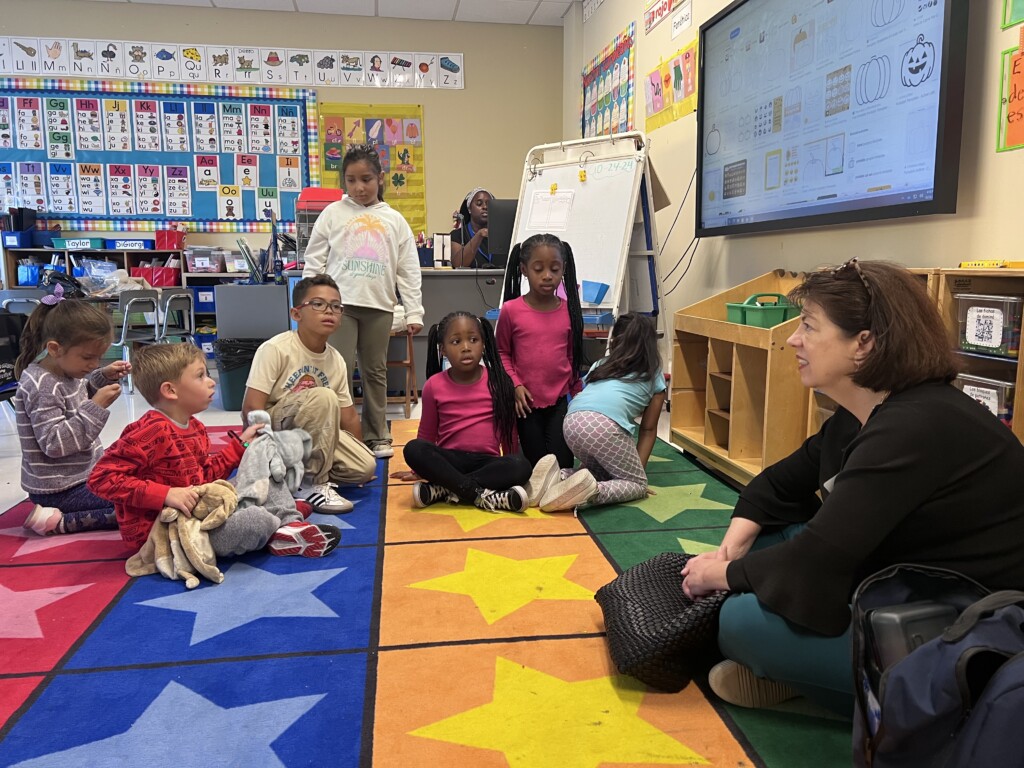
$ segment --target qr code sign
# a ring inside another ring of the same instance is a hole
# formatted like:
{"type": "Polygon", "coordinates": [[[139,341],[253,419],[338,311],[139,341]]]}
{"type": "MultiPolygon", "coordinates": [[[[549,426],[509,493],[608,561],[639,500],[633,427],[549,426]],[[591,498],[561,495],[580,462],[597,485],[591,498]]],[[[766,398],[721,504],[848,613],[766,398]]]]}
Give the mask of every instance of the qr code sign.
{"type": "Polygon", "coordinates": [[[966,341],[977,346],[996,348],[1002,345],[1003,324],[1004,312],[997,308],[976,306],[968,308],[965,335],[966,341]]]}

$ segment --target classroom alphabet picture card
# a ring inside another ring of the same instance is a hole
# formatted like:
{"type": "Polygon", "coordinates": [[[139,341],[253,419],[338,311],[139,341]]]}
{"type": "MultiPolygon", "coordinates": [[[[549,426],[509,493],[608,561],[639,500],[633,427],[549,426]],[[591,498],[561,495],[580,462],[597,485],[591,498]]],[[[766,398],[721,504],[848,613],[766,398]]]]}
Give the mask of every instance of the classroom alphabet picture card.
{"type": "Polygon", "coordinates": [[[70,75],[77,77],[95,77],[99,72],[100,57],[97,41],[82,39],[74,39],[69,42],[70,75]]]}
{"type": "Polygon", "coordinates": [[[364,83],[369,86],[380,87],[389,85],[390,70],[387,63],[389,59],[389,54],[384,51],[371,51],[365,53],[364,68],[364,83]]]}
{"type": "Polygon", "coordinates": [[[162,166],[151,164],[141,164],[135,167],[136,173],[137,210],[139,214],[145,214],[162,217],[164,208],[163,203],[163,193],[162,166]]]}
{"type": "Polygon", "coordinates": [[[14,74],[13,61],[10,48],[11,44],[9,39],[5,37],[0,37],[0,74],[14,74]]]}
{"type": "Polygon", "coordinates": [[[254,192],[259,185],[259,159],[258,155],[252,154],[240,154],[235,156],[235,164],[234,183],[241,188],[242,192],[254,192]]]}
{"type": "Polygon", "coordinates": [[[108,151],[126,152],[131,150],[132,144],[132,119],[129,100],[123,99],[102,99],[105,148],[108,151]]]}
{"type": "Polygon", "coordinates": [[[15,123],[16,141],[18,149],[30,150],[43,148],[43,120],[42,99],[38,97],[15,97],[15,123]]]}
{"type": "Polygon", "coordinates": [[[225,46],[213,46],[207,45],[207,70],[210,82],[219,83],[234,83],[234,61],[232,48],[225,46]]]}
{"type": "Polygon", "coordinates": [[[220,130],[217,118],[217,106],[216,102],[196,101],[190,104],[192,130],[196,151],[216,153],[220,151],[220,130]]]}
{"type": "Polygon", "coordinates": [[[277,156],[277,187],[283,190],[288,191],[297,192],[300,188],[302,180],[299,158],[287,156],[277,156]]]}
{"type": "Polygon", "coordinates": [[[108,212],[106,202],[106,183],[102,163],[78,163],[76,171],[79,212],[85,215],[105,216],[108,212]]]}
{"type": "Polygon", "coordinates": [[[364,53],[361,51],[338,51],[338,65],[340,76],[340,85],[347,86],[360,86],[364,85],[364,53]]]}
{"type": "Polygon", "coordinates": [[[391,52],[389,55],[389,85],[392,87],[415,87],[415,74],[414,61],[415,55],[411,52],[391,52]]]}
{"type": "Polygon", "coordinates": [[[436,54],[429,54],[417,53],[414,58],[416,68],[415,71],[415,86],[421,88],[437,88],[437,73],[438,67],[437,62],[438,58],[436,54]]]}
{"type": "Polygon", "coordinates": [[[14,137],[13,120],[14,110],[13,105],[15,97],[5,96],[0,98],[0,149],[11,149],[14,145],[14,137]]]}
{"type": "Polygon", "coordinates": [[[245,105],[241,103],[219,102],[221,134],[221,152],[230,153],[242,153],[247,152],[249,147],[247,137],[247,119],[245,105]]]}
{"type": "Polygon", "coordinates": [[[406,143],[415,146],[420,146],[422,143],[422,128],[420,118],[405,118],[403,122],[404,139],[406,143]]]}
{"type": "Polygon", "coordinates": [[[190,174],[191,170],[188,166],[166,166],[164,175],[165,191],[166,215],[170,217],[191,217],[192,213],[190,174]]]}
{"type": "Polygon", "coordinates": [[[194,155],[195,187],[196,191],[215,191],[221,185],[220,168],[220,155],[194,155]]]}
{"type": "Polygon", "coordinates": [[[47,208],[43,164],[38,162],[17,162],[17,188],[21,206],[31,208],[39,212],[44,212],[47,208]]]}
{"type": "Polygon", "coordinates": [[[337,51],[317,50],[313,50],[314,66],[314,74],[315,84],[319,86],[334,86],[339,84],[339,60],[337,51]]]}
{"type": "Polygon", "coordinates": [[[258,217],[265,220],[280,219],[281,213],[278,189],[271,187],[260,187],[257,191],[257,209],[258,217]]]}
{"type": "Polygon", "coordinates": [[[261,72],[261,82],[272,85],[286,84],[288,80],[287,59],[287,50],[283,48],[261,48],[259,53],[261,72]]]}
{"type": "Polygon", "coordinates": [[[74,179],[74,167],[72,163],[47,163],[47,183],[48,195],[50,200],[49,209],[57,212],[68,213],[75,213],[78,208],[78,201],[74,179]]]}
{"type": "Polygon", "coordinates": [[[287,49],[286,54],[286,60],[285,64],[288,83],[292,85],[311,85],[315,83],[314,76],[313,51],[308,49],[287,49]]]}
{"type": "Polygon", "coordinates": [[[103,117],[99,98],[76,98],[73,100],[75,121],[75,137],[76,149],[86,151],[100,151],[104,150],[103,125],[103,117]]]}
{"type": "Polygon", "coordinates": [[[235,82],[242,83],[259,84],[260,77],[259,49],[247,47],[235,47],[232,52],[235,82]]]}
{"type": "Polygon", "coordinates": [[[181,59],[180,64],[181,80],[193,82],[206,82],[208,78],[207,71],[207,51],[205,46],[192,44],[180,46],[181,59]]]}
{"type": "Polygon", "coordinates": [[[153,75],[153,59],[151,46],[146,43],[125,43],[126,74],[129,79],[138,80],[150,80],[153,75]]]}
{"type": "Polygon", "coordinates": [[[161,101],[160,105],[161,109],[161,124],[165,152],[190,152],[190,142],[185,101],[161,101]]]}
{"type": "Polygon", "coordinates": [[[133,166],[129,164],[107,164],[107,173],[108,201],[111,216],[134,215],[136,211],[136,190],[134,170],[133,166]]]}
{"type": "Polygon", "coordinates": [[[13,61],[13,73],[19,75],[41,75],[41,64],[38,54],[40,50],[38,38],[19,38],[10,38],[13,61]]]}
{"type": "Polygon", "coordinates": [[[221,185],[218,189],[218,218],[222,220],[238,220],[242,218],[242,200],[240,192],[240,188],[236,185],[221,185]]]}
{"type": "Polygon", "coordinates": [[[178,45],[164,43],[151,45],[153,75],[155,79],[176,81],[180,79],[181,61],[181,51],[178,45]]]}
{"type": "Polygon", "coordinates": [[[439,65],[439,79],[438,84],[440,88],[455,89],[459,89],[463,88],[463,55],[454,53],[440,54],[439,65]]]}

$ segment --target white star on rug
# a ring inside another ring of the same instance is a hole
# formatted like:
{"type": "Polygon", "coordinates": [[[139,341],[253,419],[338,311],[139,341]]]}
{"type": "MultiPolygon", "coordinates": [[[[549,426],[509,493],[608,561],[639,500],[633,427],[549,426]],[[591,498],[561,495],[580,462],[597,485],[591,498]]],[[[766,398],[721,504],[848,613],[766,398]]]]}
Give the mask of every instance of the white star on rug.
{"type": "Polygon", "coordinates": [[[0,535],[25,539],[24,543],[15,552],[14,557],[31,554],[74,543],[112,540],[121,541],[120,531],[97,531],[72,534],[64,534],[45,536],[40,536],[35,533],[20,526],[5,528],[0,528],[0,535]]]}
{"type": "Polygon", "coordinates": [[[193,645],[262,618],[299,617],[324,618],[337,618],[337,614],[314,595],[313,591],[347,568],[343,568],[279,575],[238,562],[226,570],[224,583],[144,601],[140,605],[194,613],[195,620],[189,645],[193,645]]]}
{"type": "Polygon", "coordinates": [[[0,638],[6,639],[43,638],[44,634],[37,618],[35,611],[91,586],[91,584],[49,587],[41,589],[22,591],[11,590],[0,583],[0,613],[5,617],[0,626],[0,638]]]}
{"type": "Polygon", "coordinates": [[[149,768],[178,768],[191,764],[258,766],[269,768],[286,767],[270,745],[317,704],[326,694],[295,697],[229,708],[219,706],[184,686],[172,680],[126,731],[114,736],[18,763],[23,768],[67,768],[74,765],[91,766],[124,765],[127,759],[134,765],[145,765],[149,768]],[[187,729],[175,734],[174,723],[182,724],[182,717],[187,719],[187,729]]]}

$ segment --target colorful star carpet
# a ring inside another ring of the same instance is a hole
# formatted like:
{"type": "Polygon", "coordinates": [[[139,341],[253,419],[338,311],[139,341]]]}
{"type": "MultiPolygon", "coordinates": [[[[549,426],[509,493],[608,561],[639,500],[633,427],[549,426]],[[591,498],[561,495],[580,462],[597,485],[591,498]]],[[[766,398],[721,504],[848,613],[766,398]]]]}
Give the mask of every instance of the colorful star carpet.
{"type": "MultiPolygon", "coordinates": [[[[326,559],[282,558],[256,553],[222,563],[225,581],[193,590],[155,575],[131,580],[124,572],[125,550],[116,531],[40,538],[21,529],[31,504],[24,502],[0,518],[0,766],[285,766],[583,768],[709,765],[796,768],[849,765],[849,725],[797,703],[768,710],[744,710],[722,705],[699,679],[678,694],[655,693],[615,671],[607,652],[595,591],[623,569],[663,551],[700,551],[719,544],[737,493],[661,442],[647,467],[655,495],[635,503],[572,514],[492,514],[447,504],[413,510],[408,484],[387,482],[388,472],[405,468],[399,447],[415,435],[416,421],[394,422],[396,457],[378,465],[378,479],[364,487],[341,489],[356,507],[345,516],[313,518],[342,527],[342,545],[326,559]]],[[[226,428],[210,428],[215,441],[226,440],[226,428]]]]}

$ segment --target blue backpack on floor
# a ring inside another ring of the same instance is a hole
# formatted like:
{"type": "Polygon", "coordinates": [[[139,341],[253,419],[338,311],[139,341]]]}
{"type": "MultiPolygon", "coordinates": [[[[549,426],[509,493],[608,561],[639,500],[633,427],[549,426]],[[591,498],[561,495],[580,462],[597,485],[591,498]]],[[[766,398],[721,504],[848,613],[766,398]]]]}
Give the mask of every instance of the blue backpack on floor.
{"type": "Polygon", "coordinates": [[[897,564],[865,580],[854,594],[852,638],[856,704],[853,737],[854,765],[875,768],[966,768],[974,766],[1024,766],[1024,741],[1020,735],[1024,705],[1024,591],[991,592],[969,578],[945,569],[897,564]]]}

